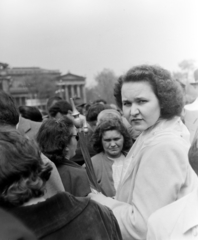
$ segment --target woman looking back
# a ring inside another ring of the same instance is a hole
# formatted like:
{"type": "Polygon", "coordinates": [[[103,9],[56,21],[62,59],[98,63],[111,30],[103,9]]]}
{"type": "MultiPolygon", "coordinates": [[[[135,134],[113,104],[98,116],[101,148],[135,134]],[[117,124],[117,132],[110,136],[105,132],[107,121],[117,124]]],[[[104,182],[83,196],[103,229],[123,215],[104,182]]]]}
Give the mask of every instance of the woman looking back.
{"type": "Polygon", "coordinates": [[[142,131],[126,157],[125,161],[126,165],[123,169],[122,178],[117,191],[116,200],[106,197],[101,194],[89,194],[93,199],[107,206],[112,209],[119,223],[123,237],[123,239],[146,239],[147,227],[147,221],[150,215],[158,209],[175,201],[194,190],[198,185],[197,177],[189,164],[188,157],[188,152],[190,144],[189,139],[189,133],[180,118],[183,106],[183,96],[179,85],[176,81],[172,79],[170,73],[166,70],[157,66],[142,65],[130,69],[123,78],[121,91],[122,101],[122,107],[124,115],[135,130],[142,131]]]}

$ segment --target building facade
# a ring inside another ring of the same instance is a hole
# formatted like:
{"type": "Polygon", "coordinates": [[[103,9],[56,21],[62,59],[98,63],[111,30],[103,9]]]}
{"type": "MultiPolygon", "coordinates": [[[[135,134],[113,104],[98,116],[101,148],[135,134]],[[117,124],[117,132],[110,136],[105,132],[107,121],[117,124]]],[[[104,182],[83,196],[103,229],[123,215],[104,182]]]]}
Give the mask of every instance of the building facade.
{"type": "Polygon", "coordinates": [[[36,106],[44,110],[45,110],[47,99],[51,96],[57,94],[70,103],[70,98],[78,98],[82,102],[86,103],[85,84],[85,77],[84,77],[69,73],[62,75],[60,71],[56,70],[50,70],[44,69],[37,67],[18,67],[10,68],[8,64],[0,63],[0,89],[10,94],[13,98],[17,106],[25,105],[28,106],[36,106]],[[39,93],[41,93],[41,88],[44,93],[44,97],[39,96],[39,93]],[[51,83],[51,86],[48,84],[51,83]]]}
{"type": "Polygon", "coordinates": [[[63,75],[61,75],[56,84],[58,89],[57,91],[62,98],[69,102],[70,102],[70,98],[78,98],[82,100],[82,102],[86,103],[86,95],[85,88],[86,78],[81,76],[75,75],[71,73],[68,72],[67,74],[63,75]]]}

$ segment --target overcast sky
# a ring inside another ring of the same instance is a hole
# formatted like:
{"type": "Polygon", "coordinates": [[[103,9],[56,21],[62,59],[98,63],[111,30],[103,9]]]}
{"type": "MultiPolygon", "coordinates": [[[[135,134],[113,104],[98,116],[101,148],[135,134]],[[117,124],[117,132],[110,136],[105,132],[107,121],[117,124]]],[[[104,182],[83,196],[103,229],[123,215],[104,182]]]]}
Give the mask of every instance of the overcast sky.
{"type": "Polygon", "coordinates": [[[185,59],[191,59],[198,60],[198,0],[0,0],[0,62],[6,62],[12,67],[39,67],[47,69],[58,69],[65,75],[68,71],[78,75],[86,76],[88,83],[92,83],[95,75],[99,72],[106,68],[113,70],[115,74],[120,75],[134,65],[145,63],[156,64],[175,72],[178,68],[178,63],[185,59]]]}

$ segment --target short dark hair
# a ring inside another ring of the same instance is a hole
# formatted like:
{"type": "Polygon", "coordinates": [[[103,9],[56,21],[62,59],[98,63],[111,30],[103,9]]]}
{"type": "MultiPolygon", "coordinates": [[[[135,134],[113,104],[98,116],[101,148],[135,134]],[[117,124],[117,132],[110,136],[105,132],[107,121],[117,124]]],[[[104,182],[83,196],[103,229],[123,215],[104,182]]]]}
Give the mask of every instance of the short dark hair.
{"type": "Polygon", "coordinates": [[[93,133],[91,141],[94,149],[97,153],[99,153],[103,151],[102,140],[103,133],[107,131],[116,130],[123,136],[124,140],[123,148],[122,152],[126,152],[131,148],[132,144],[132,140],[126,128],[122,122],[118,119],[114,119],[105,120],[101,121],[97,127],[96,128],[94,133],[93,133]]]}
{"type": "Polygon", "coordinates": [[[158,98],[161,109],[161,118],[166,119],[170,119],[174,117],[175,116],[180,116],[184,105],[184,100],[183,93],[181,87],[176,80],[173,79],[168,71],[158,66],[148,65],[142,65],[131,68],[124,76],[123,79],[123,85],[124,83],[133,82],[148,82],[152,88],[157,98],[158,98]]]}
{"type": "Polygon", "coordinates": [[[10,132],[0,132],[0,151],[1,155],[0,160],[0,205],[5,206],[14,207],[19,206],[30,200],[31,198],[38,197],[42,196],[44,194],[45,186],[46,181],[49,179],[52,168],[50,163],[44,164],[41,159],[40,152],[34,141],[27,138],[16,131],[10,132]]]}
{"type": "Polygon", "coordinates": [[[42,119],[42,115],[38,108],[33,106],[20,106],[19,109],[19,111],[22,117],[28,119],[32,121],[38,122],[42,122],[43,118],[42,119]]]}
{"type": "Polygon", "coordinates": [[[46,155],[51,161],[55,163],[56,166],[60,165],[63,161],[66,155],[66,148],[70,142],[72,135],[72,129],[74,126],[73,122],[68,117],[64,117],[62,118],[57,120],[53,119],[49,119],[44,122],[41,126],[37,134],[36,140],[42,153],[46,155]]]}
{"type": "Polygon", "coordinates": [[[194,136],[193,140],[191,144],[191,146],[188,153],[189,162],[191,166],[197,175],[198,175],[198,127],[197,129],[194,136]]]}
{"type": "Polygon", "coordinates": [[[88,110],[86,115],[86,119],[88,122],[97,121],[97,117],[100,112],[106,109],[107,109],[105,105],[101,104],[93,104],[95,105],[91,105],[88,110]]]}
{"type": "Polygon", "coordinates": [[[72,111],[72,107],[71,106],[67,101],[63,100],[56,102],[49,110],[49,114],[51,117],[55,117],[58,112],[62,114],[68,114],[68,111],[72,111]]]}
{"type": "Polygon", "coordinates": [[[46,107],[48,112],[50,108],[51,106],[52,108],[52,105],[56,102],[63,100],[60,96],[56,95],[51,97],[47,100],[46,107]]]}
{"type": "Polygon", "coordinates": [[[3,91],[0,91],[0,125],[7,125],[16,126],[19,121],[19,114],[12,97],[3,91]]]}
{"type": "Polygon", "coordinates": [[[122,101],[121,90],[123,82],[122,80],[122,76],[120,76],[114,86],[114,97],[116,102],[116,106],[117,105],[119,109],[122,109],[122,101]]]}

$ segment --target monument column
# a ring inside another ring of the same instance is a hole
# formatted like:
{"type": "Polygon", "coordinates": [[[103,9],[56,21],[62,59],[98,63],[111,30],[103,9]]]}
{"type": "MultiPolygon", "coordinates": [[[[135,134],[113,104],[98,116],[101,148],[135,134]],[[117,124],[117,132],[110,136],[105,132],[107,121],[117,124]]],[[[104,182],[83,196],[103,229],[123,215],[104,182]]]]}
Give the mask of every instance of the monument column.
{"type": "Polygon", "coordinates": [[[69,86],[65,85],[65,98],[68,103],[69,101],[69,96],[68,87],[69,86]]]}
{"type": "Polygon", "coordinates": [[[75,86],[71,85],[71,96],[73,99],[75,94],[74,91],[74,87],[75,86]]]}
{"type": "Polygon", "coordinates": [[[77,97],[81,98],[80,87],[81,86],[77,85],[77,97]]]}
{"type": "Polygon", "coordinates": [[[86,94],[85,85],[82,85],[83,99],[86,104],[86,94]]]}

